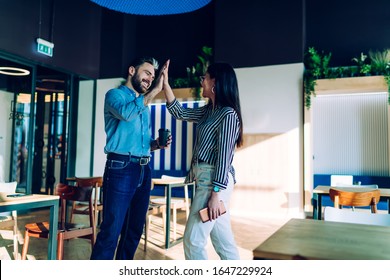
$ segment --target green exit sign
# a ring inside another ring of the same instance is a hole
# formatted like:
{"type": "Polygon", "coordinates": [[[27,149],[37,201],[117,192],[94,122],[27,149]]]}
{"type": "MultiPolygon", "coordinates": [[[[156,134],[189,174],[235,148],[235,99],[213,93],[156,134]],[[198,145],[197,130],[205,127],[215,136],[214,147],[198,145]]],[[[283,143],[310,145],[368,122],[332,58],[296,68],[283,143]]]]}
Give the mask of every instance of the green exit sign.
{"type": "Polygon", "coordinates": [[[51,57],[53,56],[53,52],[54,44],[45,40],[41,39],[42,38],[37,38],[37,50],[38,52],[51,57]]]}

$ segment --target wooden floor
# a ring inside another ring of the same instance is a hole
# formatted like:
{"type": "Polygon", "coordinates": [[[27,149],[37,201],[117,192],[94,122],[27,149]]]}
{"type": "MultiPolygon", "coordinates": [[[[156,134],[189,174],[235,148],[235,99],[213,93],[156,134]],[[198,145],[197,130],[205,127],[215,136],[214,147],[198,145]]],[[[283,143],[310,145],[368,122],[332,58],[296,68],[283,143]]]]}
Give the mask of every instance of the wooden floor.
{"type": "MultiPolygon", "coordinates": [[[[275,218],[247,218],[232,216],[232,225],[235,237],[239,249],[241,260],[252,260],[252,250],[268,237],[287,221],[287,219],[275,218]]],[[[184,260],[183,245],[181,242],[168,249],[163,248],[163,234],[161,217],[157,216],[153,216],[150,230],[150,234],[146,252],[143,250],[144,240],[142,239],[136,254],[135,259],[140,260],[184,260]]],[[[89,240],[79,239],[75,239],[65,242],[65,254],[64,259],[71,260],[88,260],[91,253],[91,246],[89,240]]],[[[48,211],[41,210],[18,215],[19,238],[19,256],[22,248],[24,231],[24,225],[29,222],[48,221],[48,211]]],[[[11,227],[7,229],[0,229],[0,260],[13,260],[12,232],[11,227]]],[[[38,260],[47,259],[47,240],[41,239],[31,238],[27,259],[32,260],[38,260]]],[[[185,224],[184,212],[180,212],[179,216],[178,237],[182,236],[185,224]]],[[[210,241],[207,250],[208,248],[209,259],[214,260],[219,260],[218,256],[214,251],[210,241]]],[[[85,216],[80,215],[78,219],[85,219],[85,216]]]]}

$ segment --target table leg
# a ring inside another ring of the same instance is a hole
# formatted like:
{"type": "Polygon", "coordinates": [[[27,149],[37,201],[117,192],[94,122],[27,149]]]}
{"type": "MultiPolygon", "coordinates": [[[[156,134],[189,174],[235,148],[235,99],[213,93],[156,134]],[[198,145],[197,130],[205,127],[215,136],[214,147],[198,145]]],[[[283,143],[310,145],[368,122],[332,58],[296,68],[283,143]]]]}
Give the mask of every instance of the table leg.
{"type": "Polygon", "coordinates": [[[322,196],[323,195],[319,194],[317,196],[317,219],[320,220],[322,219],[322,196]]]}
{"type": "Polygon", "coordinates": [[[388,214],[390,214],[390,198],[387,198],[387,202],[388,206],[387,204],[388,210],[388,214]]]}
{"type": "Polygon", "coordinates": [[[188,184],[192,186],[192,191],[190,196],[190,200],[192,204],[195,194],[195,183],[193,182],[194,183],[188,184]]]}
{"type": "Polygon", "coordinates": [[[54,201],[52,206],[50,206],[50,216],[49,229],[48,250],[48,259],[50,260],[54,260],[56,259],[57,247],[57,239],[58,219],[59,203],[57,199],[56,201],[54,201]]]}
{"type": "Polygon", "coordinates": [[[171,194],[171,190],[172,192],[170,185],[167,185],[166,188],[167,193],[166,200],[166,226],[165,243],[165,247],[167,250],[170,246],[170,214],[171,194]]]}
{"type": "Polygon", "coordinates": [[[318,204],[318,195],[315,193],[313,193],[312,201],[313,211],[313,219],[318,219],[318,210],[317,206],[318,208],[317,202],[318,204]]]}

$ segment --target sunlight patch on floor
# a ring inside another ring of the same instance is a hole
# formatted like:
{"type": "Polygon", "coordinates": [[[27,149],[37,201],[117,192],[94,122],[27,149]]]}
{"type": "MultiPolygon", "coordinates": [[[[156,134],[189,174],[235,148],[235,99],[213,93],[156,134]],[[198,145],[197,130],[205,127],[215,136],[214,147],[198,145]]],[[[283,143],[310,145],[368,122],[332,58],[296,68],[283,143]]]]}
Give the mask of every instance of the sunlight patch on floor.
{"type": "Polygon", "coordinates": [[[0,259],[3,260],[11,260],[11,257],[8,252],[6,248],[7,247],[2,246],[1,248],[0,246],[0,259]]]}

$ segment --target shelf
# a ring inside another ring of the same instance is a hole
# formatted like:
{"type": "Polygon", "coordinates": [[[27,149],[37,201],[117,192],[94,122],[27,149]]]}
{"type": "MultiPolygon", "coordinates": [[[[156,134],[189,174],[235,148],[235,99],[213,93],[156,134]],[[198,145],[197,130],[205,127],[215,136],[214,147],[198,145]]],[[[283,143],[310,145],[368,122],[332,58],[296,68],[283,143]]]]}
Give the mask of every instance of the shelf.
{"type": "Polygon", "coordinates": [[[346,78],[326,79],[322,79],[316,80],[315,93],[323,95],[329,94],[340,93],[347,93],[370,92],[388,92],[388,86],[383,76],[365,76],[363,77],[352,77],[346,78]]]}

